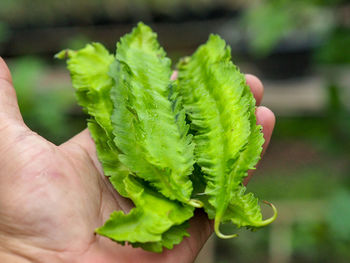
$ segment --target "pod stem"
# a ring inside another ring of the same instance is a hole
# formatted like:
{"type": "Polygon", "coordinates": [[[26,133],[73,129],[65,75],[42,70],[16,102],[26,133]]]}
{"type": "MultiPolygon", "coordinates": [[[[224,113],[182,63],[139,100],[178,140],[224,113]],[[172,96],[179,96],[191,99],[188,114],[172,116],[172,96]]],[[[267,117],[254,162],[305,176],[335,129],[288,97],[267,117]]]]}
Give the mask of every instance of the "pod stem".
{"type": "Polygon", "coordinates": [[[276,207],[271,203],[267,201],[263,200],[263,202],[271,207],[273,211],[273,216],[260,222],[260,223],[255,226],[259,227],[262,227],[268,225],[274,221],[277,217],[278,213],[276,207]]]}
{"type": "Polygon", "coordinates": [[[195,199],[190,199],[188,203],[190,205],[194,207],[199,208],[203,207],[204,203],[199,200],[195,199]]]}
{"type": "Polygon", "coordinates": [[[214,229],[216,234],[219,238],[224,239],[230,239],[238,236],[238,234],[233,234],[229,235],[223,234],[220,230],[221,217],[217,217],[215,218],[214,229]]]}

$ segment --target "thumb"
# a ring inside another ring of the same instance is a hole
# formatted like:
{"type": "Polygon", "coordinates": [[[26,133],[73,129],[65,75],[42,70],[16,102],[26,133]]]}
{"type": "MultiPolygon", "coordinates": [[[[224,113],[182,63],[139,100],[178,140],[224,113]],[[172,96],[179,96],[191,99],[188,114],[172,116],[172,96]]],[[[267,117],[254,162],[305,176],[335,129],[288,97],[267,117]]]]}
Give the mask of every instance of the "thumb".
{"type": "Polygon", "coordinates": [[[13,87],[11,74],[9,69],[6,64],[4,60],[0,56],[0,132],[5,128],[4,126],[9,124],[9,122],[14,123],[23,124],[23,120],[18,106],[17,100],[16,93],[13,87]]]}
{"type": "Polygon", "coordinates": [[[16,93],[12,83],[12,80],[9,68],[7,66],[4,60],[0,56],[0,154],[2,154],[8,150],[10,146],[20,138],[23,134],[27,134],[29,130],[30,131],[24,123],[19,108],[17,101],[16,93]]]}

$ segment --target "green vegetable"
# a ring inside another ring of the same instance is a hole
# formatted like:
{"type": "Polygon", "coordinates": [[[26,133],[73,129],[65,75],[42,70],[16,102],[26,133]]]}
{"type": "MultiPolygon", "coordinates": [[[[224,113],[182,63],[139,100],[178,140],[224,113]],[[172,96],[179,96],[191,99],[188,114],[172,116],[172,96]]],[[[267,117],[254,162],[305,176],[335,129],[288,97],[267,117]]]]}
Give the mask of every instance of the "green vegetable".
{"type": "Polygon", "coordinates": [[[202,171],[206,186],[204,193],[206,204],[205,208],[210,218],[215,218],[215,231],[219,237],[224,238],[234,237],[223,235],[219,230],[220,221],[231,221],[239,226],[259,227],[271,221],[262,221],[258,204],[251,195],[243,197],[244,189],[242,182],[247,175],[247,171],[254,168],[260,158],[262,147],[264,141],[260,126],[256,125],[255,110],[255,99],[246,83],[244,75],[239,72],[237,68],[231,61],[230,49],[219,36],[211,35],[207,43],[199,48],[192,57],[183,59],[179,64],[179,90],[184,99],[184,106],[191,122],[192,129],[195,133],[194,139],[195,147],[195,158],[202,171]]]}
{"type": "Polygon", "coordinates": [[[179,77],[176,81],[171,80],[171,62],[159,44],[155,33],[145,25],[141,23],[130,33],[124,36],[117,45],[116,56],[111,55],[101,44],[93,43],[78,51],[65,50],[58,54],[57,58],[68,58],[67,63],[70,71],[78,102],[90,116],[88,127],[96,145],[97,153],[105,174],[119,193],[123,196],[132,200],[135,206],[127,215],[122,211],[114,211],[105,225],[95,230],[98,234],[106,236],[122,244],[128,242],[133,246],[160,253],[164,247],[170,249],[188,235],[186,229],[196,207],[204,207],[209,217],[215,219],[215,231],[219,237],[226,238],[236,236],[222,234],[219,229],[220,222],[231,222],[239,227],[257,228],[271,223],[276,218],[276,209],[272,218],[263,221],[257,198],[252,193],[246,194],[242,182],[249,169],[253,169],[260,157],[263,141],[261,127],[256,125],[255,110],[255,101],[243,76],[231,62],[230,50],[219,36],[213,36],[190,57],[182,60],[178,63],[179,77]]]}
{"type": "Polygon", "coordinates": [[[131,171],[119,161],[121,151],[114,142],[112,119],[113,106],[110,94],[114,83],[113,78],[109,77],[109,69],[114,59],[102,45],[94,43],[77,52],[68,50],[60,52],[56,57],[61,58],[68,57],[68,68],[71,73],[73,85],[77,91],[76,93],[78,102],[91,117],[88,121],[88,127],[95,142],[99,160],[102,164],[105,175],[109,177],[112,184],[122,196],[130,198],[134,203],[136,207],[127,215],[120,211],[111,214],[111,219],[106,222],[104,226],[95,231],[100,234],[107,236],[119,242],[127,241],[150,250],[158,252],[162,251],[162,247],[172,248],[174,244],[178,244],[184,236],[188,235],[184,227],[187,220],[193,216],[193,207],[184,205],[175,201],[168,200],[152,189],[146,182],[131,176],[131,171]]]}
{"type": "Polygon", "coordinates": [[[196,202],[189,201],[192,191],[192,184],[189,178],[193,168],[193,145],[191,141],[191,136],[187,136],[188,126],[185,121],[185,114],[177,102],[176,94],[171,94],[174,83],[170,79],[171,75],[170,60],[165,57],[165,52],[160,48],[155,35],[149,28],[139,27],[130,34],[122,38],[117,47],[116,62],[112,64],[110,74],[115,81],[111,95],[116,106],[112,118],[114,129],[115,143],[123,153],[120,157],[121,162],[138,176],[150,182],[160,192],[169,199],[191,204],[196,202]]]}

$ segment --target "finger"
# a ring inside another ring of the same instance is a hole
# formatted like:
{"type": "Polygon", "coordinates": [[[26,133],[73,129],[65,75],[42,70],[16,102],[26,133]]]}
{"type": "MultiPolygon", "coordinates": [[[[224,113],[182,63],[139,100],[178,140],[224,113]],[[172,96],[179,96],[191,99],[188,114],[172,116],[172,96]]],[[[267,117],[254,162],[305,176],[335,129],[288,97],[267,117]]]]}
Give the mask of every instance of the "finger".
{"type": "Polygon", "coordinates": [[[173,72],[171,76],[171,80],[176,80],[178,76],[178,71],[176,70],[174,71],[173,72]]]}
{"type": "MultiPolygon", "coordinates": [[[[261,157],[263,156],[269,144],[275,124],[275,116],[273,112],[269,109],[263,106],[261,106],[257,108],[256,112],[257,124],[261,125],[264,136],[265,142],[264,141],[261,157]]],[[[247,178],[245,178],[244,182],[245,186],[248,183],[252,176],[252,174],[254,170],[250,170],[248,174],[249,174],[247,178]]]]}
{"type": "Polygon", "coordinates": [[[257,124],[262,126],[265,141],[263,146],[263,150],[262,154],[264,154],[269,144],[272,134],[275,124],[275,116],[273,112],[269,109],[267,107],[261,106],[257,108],[256,113],[257,120],[257,124]]]}
{"type": "Polygon", "coordinates": [[[23,120],[18,106],[16,94],[15,90],[13,86],[10,71],[6,64],[4,60],[0,56],[0,129],[4,128],[4,126],[8,124],[8,121],[13,121],[23,125],[23,120]]]}
{"type": "Polygon", "coordinates": [[[263,85],[261,81],[255,76],[250,74],[246,74],[246,79],[247,83],[251,90],[253,94],[256,101],[256,105],[259,106],[262,100],[264,91],[263,85]]]}

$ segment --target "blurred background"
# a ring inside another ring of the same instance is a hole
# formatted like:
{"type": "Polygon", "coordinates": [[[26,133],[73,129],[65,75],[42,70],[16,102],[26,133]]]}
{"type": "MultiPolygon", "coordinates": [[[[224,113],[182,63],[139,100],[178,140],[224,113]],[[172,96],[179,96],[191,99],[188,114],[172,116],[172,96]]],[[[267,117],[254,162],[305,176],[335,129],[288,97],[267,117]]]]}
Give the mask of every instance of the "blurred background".
{"type": "MultiPolygon", "coordinates": [[[[279,208],[279,217],[272,225],[253,233],[246,230],[239,230],[240,237],[230,240],[218,240],[213,236],[196,261],[201,263],[256,262],[269,263],[350,262],[350,80],[350,2],[343,0],[275,0],[265,1],[243,0],[174,0],[170,1],[152,0],[0,0],[0,54],[9,63],[23,116],[29,127],[58,145],[84,128],[86,118],[76,103],[68,72],[63,62],[53,59],[54,54],[65,48],[77,49],[92,41],[102,42],[113,53],[116,41],[139,21],[147,23],[158,33],[160,42],[174,61],[185,55],[189,55],[213,33],[220,34],[232,48],[233,60],[243,71],[258,75],[265,85],[265,95],[263,103],[275,112],[277,121],[270,147],[249,185],[248,190],[253,191],[263,200],[269,200],[279,208]]],[[[226,231],[230,233],[235,230],[228,225],[226,231]]],[[[268,218],[270,211],[264,209],[264,215],[268,218]]]]}

